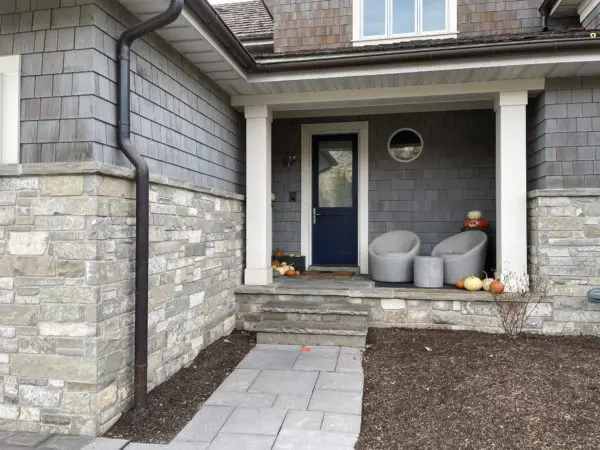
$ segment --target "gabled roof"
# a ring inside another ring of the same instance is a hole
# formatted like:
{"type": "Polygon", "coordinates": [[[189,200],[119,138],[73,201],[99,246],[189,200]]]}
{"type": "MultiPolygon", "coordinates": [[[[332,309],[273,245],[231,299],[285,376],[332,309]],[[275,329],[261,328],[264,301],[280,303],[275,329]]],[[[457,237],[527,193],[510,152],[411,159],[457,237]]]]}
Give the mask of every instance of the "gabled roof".
{"type": "Polygon", "coordinates": [[[272,39],[273,35],[273,19],[269,11],[262,0],[253,0],[251,1],[217,4],[213,6],[225,23],[240,41],[268,39],[272,39]]]}

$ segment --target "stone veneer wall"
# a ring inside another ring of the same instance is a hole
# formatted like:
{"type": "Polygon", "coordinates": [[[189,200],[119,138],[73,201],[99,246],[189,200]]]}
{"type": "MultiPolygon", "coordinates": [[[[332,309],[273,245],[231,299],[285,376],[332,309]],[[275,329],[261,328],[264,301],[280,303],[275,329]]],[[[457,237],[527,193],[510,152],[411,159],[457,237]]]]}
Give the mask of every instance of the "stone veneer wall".
{"type": "MultiPolygon", "coordinates": [[[[131,170],[96,163],[66,164],[53,163],[0,167],[0,370],[0,429],[95,435],[106,431],[131,404],[133,391],[134,270],[134,185],[131,170]]],[[[240,195],[170,181],[164,178],[151,176],[149,315],[149,388],[155,387],[191,361],[201,349],[233,329],[235,302],[233,290],[242,281],[243,231],[243,199],[240,195]]]]}
{"type": "Polygon", "coordinates": [[[600,304],[590,303],[586,296],[589,289],[600,286],[600,187],[590,189],[557,189],[533,191],[529,193],[528,209],[529,229],[529,262],[531,267],[535,268],[548,286],[548,293],[553,303],[552,318],[544,322],[542,332],[552,334],[560,333],[571,334],[591,334],[600,335],[600,304]]]}

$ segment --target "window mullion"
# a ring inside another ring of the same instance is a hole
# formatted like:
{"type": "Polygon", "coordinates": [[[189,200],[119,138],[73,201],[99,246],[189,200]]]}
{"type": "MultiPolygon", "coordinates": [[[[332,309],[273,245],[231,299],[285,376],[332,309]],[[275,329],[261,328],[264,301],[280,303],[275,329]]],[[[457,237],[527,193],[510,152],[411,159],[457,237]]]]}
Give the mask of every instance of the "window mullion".
{"type": "Polygon", "coordinates": [[[385,18],[386,28],[385,33],[386,31],[386,37],[388,37],[392,35],[393,25],[392,21],[393,13],[392,7],[393,8],[392,0],[386,0],[386,11],[385,18]]]}
{"type": "Polygon", "coordinates": [[[422,33],[422,9],[423,5],[422,0],[415,0],[416,24],[416,25],[415,29],[418,36],[422,33]]]}

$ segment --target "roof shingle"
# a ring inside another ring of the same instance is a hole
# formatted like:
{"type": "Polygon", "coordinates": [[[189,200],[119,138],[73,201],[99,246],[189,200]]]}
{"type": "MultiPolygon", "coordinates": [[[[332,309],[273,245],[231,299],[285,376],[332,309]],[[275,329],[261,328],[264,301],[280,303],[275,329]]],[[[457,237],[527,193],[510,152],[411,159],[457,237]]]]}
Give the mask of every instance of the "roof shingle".
{"type": "Polygon", "coordinates": [[[273,20],[269,12],[266,8],[262,0],[255,0],[251,1],[219,4],[213,6],[225,23],[240,41],[262,39],[271,39],[273,35],[273,20]]]}

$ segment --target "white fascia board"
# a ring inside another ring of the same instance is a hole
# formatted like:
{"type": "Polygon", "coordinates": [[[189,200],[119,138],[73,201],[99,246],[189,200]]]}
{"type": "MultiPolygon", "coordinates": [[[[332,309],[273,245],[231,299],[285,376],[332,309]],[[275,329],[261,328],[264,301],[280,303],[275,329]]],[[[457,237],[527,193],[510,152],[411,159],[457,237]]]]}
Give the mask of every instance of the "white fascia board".
{"type": "Polygon", "coordinates": [[[227,50],[217,41],[210,34],[203,24],[198,21],[193,13],[185,6],[181,15],[189,22],[192,27],[198,31],[206,42],[216,50],[222,57],[235,71],[243,80],[248,81],[247,75],[244,69],[241,68],[229,54],[227,50]]]}
{"type": "Polygon", "coordinates": [[[232,96],[232,106],[236,107],[256,105],[282,105],[305,104],[311,102],[339,102],[384,100],[422,97],[458,96],[513,91],[540,91],[544,89],[545,79],[528,79],[524,80],[495,81],[412,86],[347,90],[313,92],[232,96]]]}
{"type": "MultiPolygon", "coordinates": [[[[363,77],[378,75],[411,74],[420,73],[493,68],[504,68],[514,66],[529,66],[543,64],[567,64],[593,62],[600,62],[600,52],[591,51],[584,54],[576,54],[568,53],[544,56],[499,57],[489,58],[484,60],[480,58],[448,61],[437,61],[364,66],[340,69],[336,70],[328,69],[298,71],[286,73],[260,74],[252,75],[247,78],[252,83],[280,82],[330,78],[363,77]]],[[[315,60],[332,58],[332,56],[317,58],[286,58],[285,61],[292,61],[315,60]]],[[[277,59],[261,60],[262,63],[282,61],[277,59]]],[[[350,56],[346,55],[336,55],[336,59],[350,56]]]]}
{"type": "Polygon", "coordinates": [[[14,55],[12,56],[0,57],[0,164],[15,164],[19,162],[20,136],[20,75],[21,59],[20,55],[14,55]]]}

